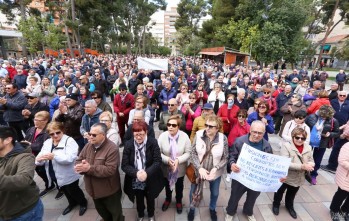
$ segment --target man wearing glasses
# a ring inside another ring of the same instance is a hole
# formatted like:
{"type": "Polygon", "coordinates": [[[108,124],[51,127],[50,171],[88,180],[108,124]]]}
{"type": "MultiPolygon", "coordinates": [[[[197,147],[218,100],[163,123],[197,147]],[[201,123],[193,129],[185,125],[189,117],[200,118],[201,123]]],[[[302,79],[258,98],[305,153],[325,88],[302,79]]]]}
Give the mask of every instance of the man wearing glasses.
{"type": "MultiPolygon", "coordinates": [[[[181,118],[183,123],[184,121],[185,123],[185,117],[183,113],[179,110],[178,109],[178,104],[176,99],[174,98],[173,98],[169,100],[167,106],[168,106],[168,110],[167,111],[163,111],[160,117],[159,125],[159,129],[165,131],[167,131],[167,127],[166,123],[167,123],[170,116],[175,115],[179,115],[181,118]]],[[[180,130],[185,131],[185,124],[182,124],[180,130]]]]}
{"type": "Polygon", "coordinates": [[[95,90],[95,85],[92,83],[90,83],[86,75],[83,75],[79,77],[79,82],[81,83],[77,83],[76,86],[76,87],[80,88],[82,86],[86,86],[89,90],[89,92],[94,92],[95,90]]]}
{"type": "Polygon", "coordinates": [[[16,130],[18,138],[18,142],[24,139],[22,131],[24,128],[23,129],[24,123],[24,118],[22,114],[22,111],[27,104],[27,100],[23,94],[23,93],[18,91],[18,87],[15,83],[10,83],[5,86],[5,90],[6,94],[4,97],[0,97],[0,109],[4,109],[4,113],[3,117],[5,122],[7,122],[8,125],[16,130]]]}
{"type": "Polygon", "coordinates": [[[124,219],[122,212],[121,198],[122,194],[119,171],[120,159],[118,146],[107,138],[106,135],[108,130],[106,125],[102,123],[96,123],[91,128],[90,132],[88,133],[89,141],[80,154],[76,161],[75,170],[77,173],[84,174],[84,181],[87,193],[92,197],[97,211],[102,218],[106,221],[108,220],[123,221],[124,219]]]}
{"type": "Polygon", "coordinates": [[[95,90],[96,90],[100,91],[103,97],[102,97],[104,101],[106,100],[106,96],[108,93],[108,85],[106,80],[102,79],[101,74],[98,72],[96,72],[95,75],[95,81],[94,79],[93,83],[95,86],[95,90]]]}
{"type": "MultiPolygon", "coordinates": [[[[229,147],[229,155],[228,164],[231,168],[231,171],[235,173],[239,173],[240,169],[236,163],[239,157],[242,147],[245,143],[250,146],[264,152],[272,154],[272,149],[270,143],[266,140],[262,138],[265,132],[265,124],[261,121],[257,120],[252,122],[249,133],[236,139],[234,143],[230,149],[229,147]]],[[[231,181],[231,195],[226,210],[227,212],[225,220],[228,221],[233,221],[236,213],[239,201],[244,193],[247,192],[247,196],[246,201],[243,207],[243,212],[247,217],[249,221],[256,221],[256,220],[253,214],[253,208],[257,198],[260,194],[260,192],[252,190],[235,180],[233,178],[231,181]]]]}
{"type": "Polygon", "coordinates": [[[39,101],[39,95],[36,93],[31,93],[26,96],[28,103],[24,108],[22,111],[22,114],[25,120],[24,131],[28,131],[26,130],[34,126],[34,117],[37,112],[42,111],[49,111],[49,107],[39,101]]]}

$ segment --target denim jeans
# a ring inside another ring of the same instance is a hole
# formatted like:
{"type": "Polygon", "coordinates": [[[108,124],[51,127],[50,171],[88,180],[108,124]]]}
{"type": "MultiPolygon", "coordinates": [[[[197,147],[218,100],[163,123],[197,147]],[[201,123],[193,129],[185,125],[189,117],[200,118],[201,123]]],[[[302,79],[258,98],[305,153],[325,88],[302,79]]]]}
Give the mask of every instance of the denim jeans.
{"type": "MultiPolygon", "coordinates": [[[[219,188],[221,180],[221,176],[216,179],[212,181],[208,181],[210,186],[210,198],[209,209],[211,210],[215,210],[217,201],[219,194],[219,188]]],[[[196,184],[191,184],[191,186],[189,198],[190,202],[192,201],[192,195],[196,187],[196,184]]]]}
{"type": "MultiPolygon", "coordinates": [[[[22,215],[18,217],[8,220],[6,221],[41,221],[43,220],[44,208],[41,199],[39,199],[39,200],[35,206],[34,208],[22,215]]],[[[4,221],[4,220],[0,218],[0,221],[4,221]]]]}

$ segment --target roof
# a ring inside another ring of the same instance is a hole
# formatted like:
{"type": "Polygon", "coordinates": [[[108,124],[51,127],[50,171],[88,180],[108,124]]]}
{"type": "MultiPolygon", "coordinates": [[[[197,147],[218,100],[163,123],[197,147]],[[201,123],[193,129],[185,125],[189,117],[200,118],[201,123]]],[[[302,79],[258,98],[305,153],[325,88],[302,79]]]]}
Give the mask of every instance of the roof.
{"type": "Polygon", "coordinates": [[[22,37],[22,33],[17,31],[9,30],[0,30],[0,36],[5,37],[22,37]]]}
{"type": "Polygon", "coordinates": [[[344,35],[339,35],[327,38],[326,42],[324,43],[337,43],[349,37],[349,34],[342,34],[344,35]]]}
{"type": "Polygon", "coordinates": [[[222,54],[226,52],[235,54],[240,55],[250,56],[250,54],[241,52],[237,50],[231,48],[225,47],[213,47],[211,48],[203,48],[199,54],[209,55],[216,56],[222,54]]]}
{"type": "Polygon", "coordinates": [[[216,56],[221,54],[224,52],[199,52],[199,54],[209,55],[216,56]]]}

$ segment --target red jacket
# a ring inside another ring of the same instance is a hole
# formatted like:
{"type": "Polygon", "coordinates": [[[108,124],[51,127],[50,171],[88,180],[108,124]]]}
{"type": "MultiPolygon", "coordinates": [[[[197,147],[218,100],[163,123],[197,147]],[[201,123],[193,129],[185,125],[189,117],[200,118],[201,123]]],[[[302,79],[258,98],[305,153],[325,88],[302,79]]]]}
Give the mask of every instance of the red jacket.
{"type": "Polygon", "coordinates": [[[12,66],[9,66],[5,69],[7,69],[9,78],[12,80],[13,80],[13,79],[17,73],[16,69],[12,66]]]}
{"type": "Polygon", "coordinates": [[[199,100],[199,91],[196,90],[194,93],[195,95],[197,100],[196,101],[197,104],[200,104],[200,100],[202,99],[203,100],[203,104],[207,103],[208,97],[208,95],[206,91],[202,91],[203,93],[203,97],[201,98],[199,100]]]}
{"type": "Polygon", "coordinates": [[[232,123],[234,119],[237,119],[237,114],[240,109],[237,105],[234,104],[231,109],[228,109],[228,104],[224,103],[219,109],[217,115],[217,116],[221,118],[223,122],[223,130],[225,134],[229,134],[231,127],[231,121],[232,123]]]}
{"type": "Polygon", "coordinates": [[[310,106],[308,107],[307,112],[309,114],[315,114],[316,111],[320,109],[320,107],[324,105],[328,105],[331,106],[330,102],[328,98],[319,98],[315,100],[314,100],[310,106]]]}
{"type": "Polygon", "coordinates": [[[248,124],[246,120],[244,126],[241,126],[238,121],[239,120],[235,119],[231,123],[232,128],[235,128],[231,130],[230,131],[228,138],[228,143],[229,147],[231,147],[237,138],[244,135],[248,134],[250,129],[250,125],[248,124]]]}
{"type": "Polygon", "coordinates": [[[277,106],[276,99],[271,97],[269,99],[265,99],[265,97],[263,96],[261,97],[260,98],[260,99],[267,102],[269,106],[269,110],[268,114],[272,116],[274,116],[277,110],[277,106]]]}
{"type": "Polygon", "coordinates": [[[120,94],[118,94],[115,96],[113,106],[114,104],[114,111],[119,117],[119,113],[123,113],[125,118],[128,119],[128,117],[130,110],[134,109],[134,106],[135,104],[133,95],[129,93],[127,93],[123,103],[121,100],[121,98],[120,94]]]}

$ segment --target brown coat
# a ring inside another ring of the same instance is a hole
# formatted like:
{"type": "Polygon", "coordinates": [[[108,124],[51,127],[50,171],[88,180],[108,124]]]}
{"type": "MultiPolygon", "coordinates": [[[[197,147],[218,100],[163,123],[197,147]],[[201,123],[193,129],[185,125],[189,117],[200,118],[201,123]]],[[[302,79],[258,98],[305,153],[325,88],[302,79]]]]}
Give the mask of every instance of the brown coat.
{"type": "Polygon", "coordinates": [[[120,182],[120,176],[118,168],[120,164],[120,159],[118,147],[113,142],[106,138],[105,140],[97,150],[93,144],[89,143],[84,147],[77,160],[76,159],[76,164],[80,163],[84,159],[90,163],[91,167],[89,171],[86,173],[84,175],[85,188],[89,195],[94,199],[103,198],[109,196],[120,190],[121,185],[120,182]]]}
{"type": "MultiPolygon", "coordinates": [[[[295,104],[291,104],[293,103],[289,100],[285,105],[281,107],[280,111],[283,113],[283,121],[280,130],[279,135],[282,136],[282,133],[285,126],[287,122],[292,120],[294,119],[294,115],[296,111],[301,110],[307,111],[306,107],[301,101],[295,104]],[[293,108],[292,109],[292,111],[289,110],[289,107],[293,108]]],[[[309,134],[308,136],[310,136],[309,134]]]]}
{"type": "Polygon", "coordinates": [[[285,183],[291,186],[298,187],[304,184],[305,178],[304,173],[305,175],[305,171],[301,169],[302,163],[299,157],[302,159],[303,163],[312,162],[314,163],[312,149],[310,145],[306,143],[304,143],[304,147],[302,153],[300,153],[293,143],[289,142],[285,142],[281,144],[280,154],[281,156],[285,156],[286,157],[291,158],[291,162],[290,166],[288,170],[288,174],[285,183]]]}

